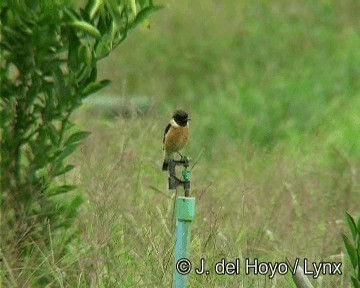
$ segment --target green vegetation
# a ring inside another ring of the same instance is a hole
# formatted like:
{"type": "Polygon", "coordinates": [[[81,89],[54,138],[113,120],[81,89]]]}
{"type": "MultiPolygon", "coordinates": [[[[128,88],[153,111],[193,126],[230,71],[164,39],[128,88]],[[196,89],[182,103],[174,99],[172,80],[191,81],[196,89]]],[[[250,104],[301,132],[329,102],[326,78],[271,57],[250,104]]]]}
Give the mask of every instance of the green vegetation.
{"type": "MultiPolygon", "coordinates": [[[[38,265],[39,261],[33,261],[34,250],[52,246],[52,237],[61,238],[62,246],[55,253],[59,256],[63,256],[74,238],[78,238],[78,230],[73,224],[82,201],[81,194],[75,195],[68,193],[76,187],[69,185],[65,179],[59,180],[75,167],[66,163],[67,157],[77,149],[81,141],[91,133],[78,130],[69,119],[86,97],[110,84],[108,80],[97,81],[97,61],[107,56],[116,47],[126,39],[127,33],[143,21],[150,13],[160,8],[147,1],[118,2],[114,1],[89,1],[83,9],[74,8],[70,1],[55,1],[21,2],[9,0],[1,3],[1,118],[1,201],[2,205],[1,258],[6,264],[2,274],[5,279],[4,283],[15,285],[17,276],[22,274],[22,269],[15,269],[30,261],[34,265],[38,265]]],[[[33,266],[30,272],[33,279],[27,279],[22,285],[47,285],[52,283],[52,279],[45,273],[38,274],[33,266]]]]}
{"type": "Polygon", "coordinates": [[[350,259],[351,265],[353,269],[353,275],[351,275],[351,281],[354,287],[356,288],[360,287],[360,216],[356,222],[354,218],[349,214],[347,213],[345,214],[347,225],[351,233],[350,238],[343,234],[343,238],[344,244],[346,248],[346,251],[350,259]]]}
{"type": "MultiPolygon", "coordinates": [[[[359,0],[327,1],[279,1],[173,1],[160,13],[153,14],[151,25],[140,26],[121,48],[99,63],[99,79],[107,78],[113,81],[101,94],[119,95],[119,110],[112,119],[93,112],[101,109],[101,95],[90,96],[87,104],[96,103],[90,110],[86,106],[71,118],[93,134],[71,158],[76,167],[58,181],[81,186],[85,200],[75,221],[77,236],[64,254],[58,254],[64,245],[64,239],[74,231],[67,231],[60,235],[50,235],[51,245],[38,245],[20,267],[10,265],[12,259],[5,258],[2,274],[5,286],[25,286],[36,282],[38,275],[46,275],[51,287],[170,287],[172,282],[174,239],[173,195],[167,191],[167,176],[161,172],[163,130],[175,108],[184,108],[191,113],[191,139],[185,155],[200,159],[192,173],[192,194],[198,200],[192,235],[191,259],[197,266],[201,257],[205,257],[209,266],[222,258],[230,260],[252,258],[270,262],[307,258],[311,261],[342,262],[343,275],[322,275],[318,280],[310,279],[315,287],[349,287],[354,270],[352,261],[345,257],[341,234],[347,229],[342,217],[345,210],[356,217],[360,212],[360,45],[359,0]],[[139,114],[131,95],[141,95],[133,99],[149,99],[139,114]]],[[[291,275],[268,277],[242,274],[238,276],[196,276],[193,272],[190,276],[191,287],[294,287],[291,275]]]]}

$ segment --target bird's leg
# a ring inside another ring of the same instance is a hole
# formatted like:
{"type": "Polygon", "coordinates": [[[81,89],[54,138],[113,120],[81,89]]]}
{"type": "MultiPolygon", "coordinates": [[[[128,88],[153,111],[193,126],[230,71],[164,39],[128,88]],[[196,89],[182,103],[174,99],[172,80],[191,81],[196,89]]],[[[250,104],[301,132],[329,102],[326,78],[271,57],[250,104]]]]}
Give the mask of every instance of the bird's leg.
{"type": "Polygon", "coordinates": [[[181,158],[182,159],[185,157],[178,151],[177,152],[181,158]]]}
{"type": "Polygon", "coordinates": [[[179,152],[177,152],[181,158],[179,161],[180,162],[184,165],[187,165],[184,167],[188,167],[190,159],[186,156],[183,155],[179,152]]]}

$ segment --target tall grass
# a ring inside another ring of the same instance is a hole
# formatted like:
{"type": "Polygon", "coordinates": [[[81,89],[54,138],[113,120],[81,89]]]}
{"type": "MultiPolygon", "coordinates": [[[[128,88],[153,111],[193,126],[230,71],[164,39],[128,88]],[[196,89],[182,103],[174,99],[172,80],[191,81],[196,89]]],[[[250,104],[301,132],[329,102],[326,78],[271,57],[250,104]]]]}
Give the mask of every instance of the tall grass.
{"type": "MultiPolygon", "coordinates": [[[[251,147],[227,147],[228,158],[220,153],[213,156],[212,160],[201,159],[194,170],[192,193],[197,199],[197,214],[194,224],[191,257],[196,264],[202,256],[211,264],[224,257],[229,260],[259,257],[263,261],[282,261],[286,258],[306,257],[314,261],[341,261],[342,245],[340,235],[344,225],[341,220],[344,206],[354,211],[357,207],[359,185],[357,179],[350,189],[347,184],[349,175],[342,170],[337,171],[317,157],[324,147],[314,145],[312,151],[304,150],[306,157],[294,153],[285,146],[279,145],[270,152],[258,151],[251,147]]],[[[157,117],[148,116],[142,119],[107,121],[100,123],[96,120],[86,122],[86,128],[95,132],[77,156],[78,168],[74,177],[84,185],[88,200],[81,221],[83,229],[79,246],[88,248],[77,252],[83,276],[92,274],[91,279],[101,287],[117,285],[121,287],[133,287],[141,284],[147,287],[168,287],[171,283],[174,242],[173,194],[167,192],[166,176],[160,173],[162,151],[160,146],[162,121],[157,117]]],[[[216,286],[264,287],[288,287],[289,277],[276,276],[273,280],[258,276],[216,276],[212,274],[206,277],[194,276],[190,278],[192,287],[216,286]]],[[[338,287],[348,281],[340,276],[322,276],[322,287],[338,287]]],[[[352,169],[359,170],[359,164],[351,161],[352,169]]],[[[194,124],[191,131],[195,133],[202,128],[194,124]]],[[[338,163],[342,163],[343,159],[337,158],[338,163]]]]}

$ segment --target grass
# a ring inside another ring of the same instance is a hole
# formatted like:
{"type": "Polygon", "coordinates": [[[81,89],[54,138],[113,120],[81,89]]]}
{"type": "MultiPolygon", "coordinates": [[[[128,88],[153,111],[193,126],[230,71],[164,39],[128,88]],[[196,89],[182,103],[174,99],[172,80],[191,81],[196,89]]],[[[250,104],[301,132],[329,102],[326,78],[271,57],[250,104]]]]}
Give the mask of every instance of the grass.
{"type": "MultiPolygon", "coordinates": [[[[202,256],[211,264],[225,258],[229,260],[253,258],[269,262],[307,258],[311,261],[344,261],[342,276],[324,275],[313,281],[314,287],[349,287],[349,262],[342,254],[341,234],[346,228],[342,220],[345,209],[355,215],[360,212],[360,147],[359,115],[360,107],[360,46],[358,14],[360,4],[355,0],[333,1],[252,1],[180,1],[170,1],[166,9],[153,16],[150,31],[145,27],[136,32],[107,60],[101,63],[101,77],[113,79],[113,85],[102,93],[131,99],[131,95],[140,95],[148,100],[145,112],[139,114],[120,108],[111,119],[84,107],[73,119],[92,134],[72,159],[77,168],[62,181],[79,184],[81,188],[74,193],[82,194],[85,200],[77,224],[78,234],[64,256],[56,253],[64,245],[62,234],[53,235],[51,248],[38,243],[22,267],[10,267],[2,269],[14,272],[3,282],[5,287],[27,287],[44,278],[51,283],[50,287],[170,287],[172,282],[174,240],[173,193],[167,191],[167,176],[161,172],[162,154],[161,139],[166,124],[174,108],[183,107],[191,112],[191,139],[185,154],[194,158],[202,154],[193,172],[191,193],[198,201],[192,236],[191,259],[197,264],[202,256]]],[[[190,273],[190,287],[294,287],[289,276],[276,276],[271,280],[264,276],[246,275],[236,276],[197,276],[190,273]]],[[[91,96],[96,98],[94,110],[101,111],[101,96],[91,96]]]]}
{"type": "MultiPolygon", "coordinates": [[[[202,159],[194,170],[192,193],[197,199],[197,213],[194,225],[191,257],[195,261],[204,256],[210,264],[222,258],[231,259],[259,258],[264,261],[283,261],[286,257],[293,259],[297,257],[308,258],[312,261],[342,261],[340,232],[345,228],[342,219],[344,207],[354,211],[357,206],[356,200],[359,187],[356,180],[350,186],[347,172],[335,170],[315,157],[324,149],[313,144],[313,150],[295,153],[280,145],[269,152],[248,151],[244,148],[238,153],[239,148],[230,147],[226,150],[232,157],[225,157],[221,154],[213,155],[212,161],[202,159]],[[307,157],[300,157],[304,152],[307,157]]],[[[146,118],[98,122],[97,120],[87,122],[87,128],[93,131],[92,139],[86,143],[77,157],[78,167],[76,177],[86,192],[87,204],[82,219],[81,246],[90,245],[89,256],[79,255],[80,263],[90,258],[90,263],[96,263],[98,269],[88,268],[84,270],[95,274],[96,283],[102,287],[117,285],[129,287],[140,285],[165,287],[171,284],[174,237],[173,199],[166,189],[166,177],[160,171],[162,153],[159,143],[161,121],[145,115],[146,118]]],[[[203,287],[208,285],[249,287],[280,285],[276,287],[288,287],[288,277],[277,276],[271,281],[259,276],[238,277],[212,276],[205,277],[191,277],[192,287],[203,287]]],[[[323,276],[322,287],[338,287],[345,278],[334,276],[323,276]]],[[[345,160],[338,156],[338,169],[342,162],[346,171],[345,160]]],[[[359,167],[350,161],[353,170],[359,167]]],[[[194,123],[193,132],[197,129],[194,123]]]]}

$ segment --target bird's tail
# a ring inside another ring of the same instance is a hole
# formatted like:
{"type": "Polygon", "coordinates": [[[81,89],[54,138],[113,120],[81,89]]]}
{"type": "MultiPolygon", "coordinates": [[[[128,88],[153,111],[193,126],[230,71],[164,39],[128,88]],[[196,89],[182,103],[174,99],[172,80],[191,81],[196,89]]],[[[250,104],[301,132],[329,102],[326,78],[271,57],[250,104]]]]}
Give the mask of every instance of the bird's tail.
{"type": "Polygon", "coordinates": [[[163,163],[162,167],[162,171],[167,171],[168,169],[170,157],[169,152],[168,154],[165,150],[165,154],[163,163]]]}
{"type": "Polygon", "coordinates": [[[168,169],[169,164],[169,160],[164,160],[163,163],[162,167],[162,171],[167,171],[168,169]]]}

